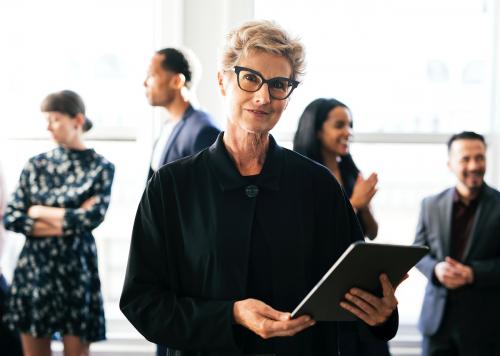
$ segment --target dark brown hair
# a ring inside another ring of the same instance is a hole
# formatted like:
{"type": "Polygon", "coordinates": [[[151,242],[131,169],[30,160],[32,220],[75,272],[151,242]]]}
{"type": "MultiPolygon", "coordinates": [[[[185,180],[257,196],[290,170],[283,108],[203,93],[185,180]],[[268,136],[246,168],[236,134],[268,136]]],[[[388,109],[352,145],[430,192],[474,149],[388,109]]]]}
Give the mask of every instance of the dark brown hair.
{"type": "Polygon", "coordinates": [[[83,126],[83,132],[87,132],[91,129],[93,125],[90,119],[87,118],[85,114],[85,105],[82,99],[76,92],[69,90],[63,90],[48,95],[41,103],[41,112],[57,112],[62,113],[74,118],[80,113],[84,115],[85,119],[83,126]]]}
{"type": "Polygon", "coordinates": [[[451,136],[447,143],[448,153],[451,149],[451,147],[454,141],[461,140],[477,140],[481,141],[484,145],[486,147],[487,145],[484,136],[471,131],[465,131],[458,133],[451,136]]]}

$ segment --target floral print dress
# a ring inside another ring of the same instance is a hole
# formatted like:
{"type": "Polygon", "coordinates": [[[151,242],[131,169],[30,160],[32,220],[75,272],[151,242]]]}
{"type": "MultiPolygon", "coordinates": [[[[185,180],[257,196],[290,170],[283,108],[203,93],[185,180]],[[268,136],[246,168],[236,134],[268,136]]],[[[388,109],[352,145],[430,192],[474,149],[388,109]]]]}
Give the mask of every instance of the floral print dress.
{"type": "Polygon", "coordinates": [[[105,339],[105,321],[98,269],[96,246],[91,231],[102,222],[109,204],[115,166],[92,149],[74,150],[59,147],[31,158],[23,169],[18,186],[4,214],[5,228],[26,235],[26,241],[18,260],[6,306],[6,313],[3,320],[9,328],[18,330],[36,337],[46,337],[70,335],[78,336],[86,343],[105,339]],[[40,205],[65,208],[62,237],[32,237],[31,233],[35,221],[26,214],[31,205],[40,205]],[[80,208],[83,202],[91,197],[95,197],[96,203],[88,210],[80,208]]]}

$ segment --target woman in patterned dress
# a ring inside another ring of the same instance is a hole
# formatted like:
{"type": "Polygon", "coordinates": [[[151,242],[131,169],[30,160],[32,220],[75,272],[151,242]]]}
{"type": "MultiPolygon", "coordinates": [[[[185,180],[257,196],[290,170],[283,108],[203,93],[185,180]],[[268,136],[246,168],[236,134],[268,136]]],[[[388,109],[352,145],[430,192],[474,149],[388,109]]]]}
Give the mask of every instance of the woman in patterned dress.
{"type": "Polygon", "coordinates": [[[109,204],[114,171],[114,165],[85,145],[82,135],[93,126],[85,114],[85,106],[79,95],[69,89],[47,96],[40,107],[47,120],[47,127],[58,147],[48,152],[40,154],[30,159],[23,169],[17,189],[7,207],[4,218],[5,228],[26,235],[26,241],[18,261],[6,305],[7,311],[3,321],[12,329],[19,328],[25,355],[51,355],[50,342],[53,335],[60,335],[64,343],[64,355],[88,355],[90,342],[105,340],[105,321],[98,269],[96,246],[92,232],[103,220],[109,204]]]}

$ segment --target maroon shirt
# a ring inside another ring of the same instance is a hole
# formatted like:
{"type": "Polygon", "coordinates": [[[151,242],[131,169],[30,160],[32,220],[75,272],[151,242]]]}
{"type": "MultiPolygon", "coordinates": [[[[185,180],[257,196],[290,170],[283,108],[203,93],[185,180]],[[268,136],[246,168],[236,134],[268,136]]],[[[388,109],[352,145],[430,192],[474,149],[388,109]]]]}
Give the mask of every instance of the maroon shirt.
{"type": "Polygon", "coordinates": [[[459,261],[463,260],[465,250],[471,231],[481,194],[481,193],[473,200],[466,204],[461,200],[457,190],[455,188],[453,199],[452,219],[451,228],[451,240],[450,257],[451,257],[459,261]]]}

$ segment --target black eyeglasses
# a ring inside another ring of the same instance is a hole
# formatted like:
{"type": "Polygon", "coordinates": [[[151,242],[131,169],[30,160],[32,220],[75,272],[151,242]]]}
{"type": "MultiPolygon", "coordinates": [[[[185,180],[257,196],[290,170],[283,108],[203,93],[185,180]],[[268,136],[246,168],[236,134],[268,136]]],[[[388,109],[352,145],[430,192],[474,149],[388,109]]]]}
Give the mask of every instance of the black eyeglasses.
{"type": "Polygon", "coordinates": [[[295,80],[283,77],[277,77],[266,80],[259,72],[249,68],[239,66],[235,66],[234,71],[237,76],[237,80],[239,88],[248,92],[256,92],[261,88],[263,84],[267,83],[268,87],[268,91],[271,98],[279,100],[283,100],[289,97],[293,90],[298,86],[299,82],[295,80]]]}

